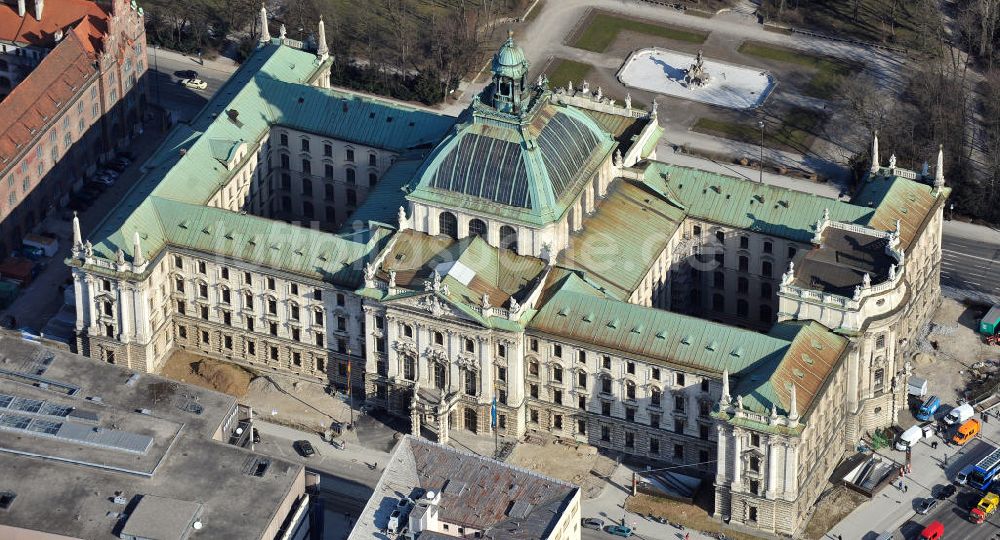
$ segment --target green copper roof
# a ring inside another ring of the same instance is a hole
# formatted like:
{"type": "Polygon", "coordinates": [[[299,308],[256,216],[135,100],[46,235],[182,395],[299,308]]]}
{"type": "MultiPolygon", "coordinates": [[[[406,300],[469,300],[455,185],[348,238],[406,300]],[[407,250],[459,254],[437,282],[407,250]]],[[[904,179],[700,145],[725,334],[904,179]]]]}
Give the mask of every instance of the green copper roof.
{"type": "Polygon", "coordinates": [[[868,175],[857,195],[852,199],[852,203],[861,206],[875,208],[874,212],[868,223],[870,227],[880,230],[894,230],[898,219],[901,227],[900,242],[904,250],[908,248],[919,232],[922,225],[928,214],[937,202],[946,198],[950,193],[950,188],[945,188],[938,194],[934,194],[932,186],[902,177],[888,175],[888,169],[883,169],[879,175],[868,175]]]}
{"type": "Polygon", "coordinates": [[[581,270],[592,284],[615,298],[627,300],[665,248],[674,232],[684,219],[684,212],[645,185],[626,180],[618,180],[612,186],[611,190],[594,215],[588,218],[582,231],[571,236],[568,248],[560,253],[558,260],[560,265],[581,270]]]}
{"type": "MultiPolygon", "coordinates": [[[[108,239],[108,243],[124,245],[128,260],[133,260],[132,237],[139,231],[142,248],[147,260],[167,245],[212,254],[216,258],[247,262],[271,269],[287,272],[349,288],[360,287],[368,254],[377,252],[384,248],[391,231],[379,228],[348,234],[337,235],[250,215],[244,215],[217,208],[174,201],[151,196],[117,232],[108,239]]],[[[114,253],[104,252],[100,256],[114,260],[114,253]]]]}
{"type": "Polygon", "coordinates": [[[506,41],[494,56],[491,69],[494,74],[512,78],[513,79],[519,79],[527,74],[529,68],[529,64],[522,49],[514,43],[512,32],[506,41]]]}
{"type": "Polygon", "coordinates": [[[666,311],[606,298],[601,298],[563,288],[554,294],[529,323],[529,329],[622,353],[654,362],[668,364],[677,368],[718,376],[725,368],[734,374],[750,368],[763,359],[779,358],[788,345],[787,341],[755,332],[666,311]]]}
{"type": "MultiPolygon", "coordinates": [[[[362,98],[305,84],[323,67],[312,53],[273,43],[259,48],[219,90],[191,123],[178,125],[145,164],[145,173],[89,237],[93,243],[95,255],[112,260],[120,246],[131,259],[133,231],[137,230],[152,241],[142,243],[153,254],[166,243],[157,240],[158,217],[149,198],[175,201],[202,207],[251,155],[237,156],[243,142],[252,148],[276,124],[337,139],[396,151],[401,153],[428,152],[454,124],[455,119],[374,99],[362,98]],[[225,165],[234,161],[242,161],[230,171],[225,165]]],[[[398,170],[411,175],[416,166],[411,164],[398,170]]]]}
{"type": "Polygon", "coordinates": [[[791,385],[795,384],[798,413],[804,416],[846,350],[849,340],[814,322],[777,324],[768,335],[675,313],[598,296],[581,290],[581,281],[571,274],[559,284],[559,288],[538,311],[527,327],[531,330],[593,346],[678,369],[703,373],[712,377],[719,377],[728,370],[732,382],[731,397],[741,396],[744,409],[762,414],[769,413],[773,404],[779,414],[786,415],[790,408],[791,385]]]}
{"type": "Polygon", "coordinates": [[[405,206],[405,195],[421,164],[423,159],[410,159],[405,157],[398,160],[383,174],[375,188],[371,190],[361,205],[351,215],[350,220],[344,224],[343,231],[353,230],[356,222],[366,223],[373,221],[385,224],[394,227],[398,226],[398,214],[399,208],[405,206]]]}
{"type": "Polygon", "coordinates": [[[805,242],[810,241],[815,231],[815,223],[822,218],[825,209],[829,209],[831,220],[851,223],[866,224],[873,213],[873,209],[789,189],[685,167],[650,162],[644,171],[647,183],[684,207],[690,217],[774,236],[805,242]]]}
{"type": "Polygon", "coordinates": [[[448,207],[463,208],[476,213],[501,216],[507,219],[538,226],[558,220],[615,146],[614,139],[585,114],[571,107],[545,103],[523,124],[477,122],[460,126],[430,157],[420,174],[420,181],[410,198],[448,207]]]}

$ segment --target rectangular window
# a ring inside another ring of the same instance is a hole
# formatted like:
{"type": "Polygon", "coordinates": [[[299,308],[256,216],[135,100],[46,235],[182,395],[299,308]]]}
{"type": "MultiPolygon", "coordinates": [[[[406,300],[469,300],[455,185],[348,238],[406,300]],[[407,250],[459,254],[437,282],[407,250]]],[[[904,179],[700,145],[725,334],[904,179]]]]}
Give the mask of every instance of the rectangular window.
{"type": "Polygon", "coordinates": [[[247,285],[252,285],[252,276],[251,272],[244,272],[244,283],[247,285]]]}
{"type": "Polygon", "coordinates": [[[530,350],[533,352],[538,352],[539,348],[538,347],[538,340],[534,338],[530,340],[530,350]]]}
{"type": "Polygon", "coordinates": [[[556,343],[553,347],[553,355],[560,358],[562,357],[562,349],[561,345],[557,344],[556,343]]]}
{"type": "Polygon", "coordinates": [[[681,444],[675,444],[674,447],[673,457],[676,459],[684,459],[684,446],[681,444]]]}

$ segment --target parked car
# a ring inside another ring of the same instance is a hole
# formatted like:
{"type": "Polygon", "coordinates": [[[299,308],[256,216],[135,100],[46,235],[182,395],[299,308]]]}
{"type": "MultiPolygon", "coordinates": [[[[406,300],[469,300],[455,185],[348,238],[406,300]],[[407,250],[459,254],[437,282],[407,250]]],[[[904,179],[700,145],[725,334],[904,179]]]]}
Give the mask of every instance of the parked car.
{"type": "Polygon", "coordinates": [[[917,509],[917,513],[924,515],[929,513],[935,508],[938,503],[938,499],[932,498],[926,498],[919,504],[917,509]]]}
{"type": "Polygon", "coordinates": [[[198,74],[195,70],[180,70],[174,72],[174,75],[180,78],[187,78],[192,79],[197,78],[198,74]]]}
{"type": "Polygon", "coordinates": [[[622,525],[611,525],[606,528],[606,532],[613,535],[620,536],[626,538],[630,537],[633,533],[633,529],[630,527],[622,525]]]}
{"type": "Polygon", "coordinates": [[[924,529],[919,537],[920,540],[938,540],[943,537],[944,527],[940,521],[933,521],[924,529]]]}
{"type": "Polygon", "coordinates": [[[975,411],[971,404],[965,403],[954,408],[948,413],[944,419],[945,423],[950,425],[961,424],[974,416],[975,411]]]}
{"type": "Polygon", "coordinates": [[[937,498],[943,500],[947,499],[954,495],[957,491],[956,486],[952,484],[948,484],[940,489],[937,495],[937,498]]]}
{"type": "Polygon", "coordinates": [[[582,526],[585,528],[595,530],[602,530],[604,527],[604,521],[600,519],[596,518],[586,518],[582,520],[582,526]]]}
{"type": "Polygon", "coordinates": [[[207,84],[206,82],[196,78],[185,78],[180,81],[181,84],[187,88],[203,90],[207,88],[207,84]]]}
{"type": "Polygon", "coordinates": [[[303,440],[298,440],[293,443],[295,450],[304,457],[310,457],[316,454],[316,452],[314,448],[309,441],[303,440]]]}

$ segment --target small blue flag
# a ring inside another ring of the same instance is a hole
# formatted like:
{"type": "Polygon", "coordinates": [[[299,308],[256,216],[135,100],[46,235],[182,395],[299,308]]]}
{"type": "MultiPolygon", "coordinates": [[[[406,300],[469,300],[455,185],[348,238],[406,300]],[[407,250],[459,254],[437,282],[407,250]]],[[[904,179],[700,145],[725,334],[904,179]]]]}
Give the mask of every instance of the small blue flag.
{"type": "Polygon", "coordinates": [[[495,394],[492,401],[491,410],[491,427],[496,430],[497,427],[497,400],[495,394]]]}

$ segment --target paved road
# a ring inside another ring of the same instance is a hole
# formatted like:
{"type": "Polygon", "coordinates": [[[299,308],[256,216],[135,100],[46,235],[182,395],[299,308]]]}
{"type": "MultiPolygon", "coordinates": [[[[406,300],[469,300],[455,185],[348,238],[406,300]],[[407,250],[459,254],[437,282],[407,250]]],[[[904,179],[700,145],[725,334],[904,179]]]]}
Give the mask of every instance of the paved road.
{"type": "Polygon", "coordinates": [[[942,285],[958,289],[971,290],[991,295],[1000,295],[1000,245],[978,240],[958,237],[944,234],[942,240],[942,285]]]}
{"type": "Polygon", "coordinates": [[[154,103],[158,100],[163,107],[173,113],[175,121],[190,121],[237,68],[232,62],[204,60],[204,66],[195,58],[171,51],[149,47],[148,52],[149,77],[151,77],[154,103]],[[189,89],[179,84],[180,77],[174,74],[183,70],[195,70],[198,78],[205,81],[209,86],[203,90],[189,89]]]}

